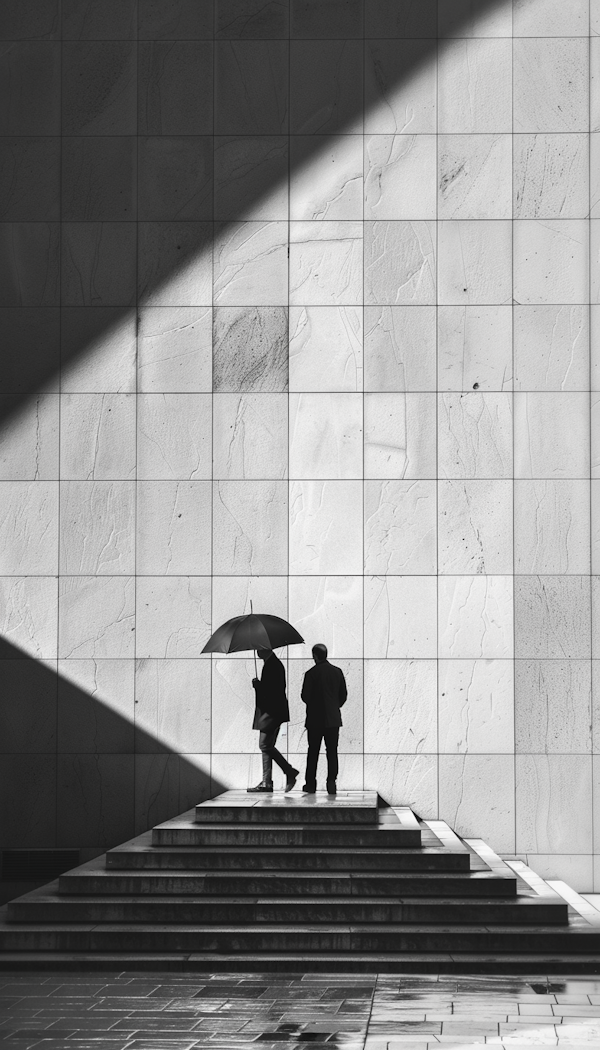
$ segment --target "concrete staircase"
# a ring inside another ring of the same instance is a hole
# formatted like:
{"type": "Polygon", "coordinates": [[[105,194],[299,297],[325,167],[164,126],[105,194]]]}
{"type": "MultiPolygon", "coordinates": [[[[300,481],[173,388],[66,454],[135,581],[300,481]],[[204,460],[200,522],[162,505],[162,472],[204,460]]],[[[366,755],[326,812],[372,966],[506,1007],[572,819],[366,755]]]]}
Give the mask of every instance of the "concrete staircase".
{"type": "Polygon", "coordinates": [[[420,822],[409,808],[387,808],[374,792],[345,792],[337,796],[253,795],[232,790],[63,875],[55,882],[12,901],[0,911],[0,970],[51,967],[201,970],[287,970],[375,972],[595,972],[600,958],[600,923],[569,906],[561,895],[522,864],[509,867],[480,840],[460,840],[443,821],[420,822]]]}

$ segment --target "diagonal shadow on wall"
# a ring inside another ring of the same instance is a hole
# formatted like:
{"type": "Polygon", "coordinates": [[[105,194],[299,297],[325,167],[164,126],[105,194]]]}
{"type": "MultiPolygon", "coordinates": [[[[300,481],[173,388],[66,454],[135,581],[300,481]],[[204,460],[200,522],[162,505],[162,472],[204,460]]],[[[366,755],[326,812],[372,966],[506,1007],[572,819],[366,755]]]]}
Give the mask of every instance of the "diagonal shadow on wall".
{"type": "MultiPolygon", "coordinates": [[[[214,239],[235,225],[213,212],[212,158],[203,175],[196,169],[192,177],[202,185],[199,199],[190,201],[190,168],[168,168],[169,188],[158,203],[150,188],[148,209],[139,227],[140,259],[135,222],[94,221],[94,211],[78,215],[61,247],[57,221],[22,222],[25,216],[0,205],[0,219],[16,222],[4,227],[4,259],[0,258],[2,350],[0,357],[0,448],[17,415],[46,390],[59,390],[58,373],[80,365],[92,349],[136,314],[136,305],[152,300],[152,295],[211,248],[214,239]],[[65,276],[73,263],[90,277],[87,287],[69,291],[73,319],[68,340],[60,345],[59,306],[65,299],[65,276]],[[105,298],[94,290],[96,286],[111,289],[105,298]]],[[[13,846],[110,846],[222,789],[221,784],[165,744],[54,671],[50,665],[33,659],[5,639],[0,641],[0,716],[3,741],[1,842],[13,846]],[[84,711],[109,750],[103,753],[89,736],[74,761],[63,761],[61,727],[84,711]],[[136,809],[142,795],[151,802],[136,809]],[[144,776],[156,786],[138,783],[144,776]]],[[[387,47],[397,55],[385,73],[375,68],[373,95],[366,104],[381,104],[432,59],[438,47],[437,0],[392,0],[398,11],[398,35],[387,47]]],[[[292,133],[302,135],[302,164],[310,163],[335,135],[349,129],[362,110],[363,92],[359,79],[344,96],[343,110],[334,77],[331,97],[320,97],[313,87],[319,82],[318,69],[296,69],[292,78],[297,90],[307,85],[301,120],[292,114],[292,133]]],[[[276,163],[259,168],[257,176],[238,184],[232,174],[233,192],[246,215],[288,175],[288,146],[286,70],[274,108],[281,122],[270,130],[281,148],[276,163]]],[[[442,0],[444,38],[461,35],[461,29],[501,5],[501,0],[442,0]]],[[[120,68],[104,70],[105,92],[116,126],[128,126],[126,60],[120,68]],[[119,125],[121,87],[124,111],[119,125]]],[[[94,174],[97,199],[110,198],[114,171],[102,166],[100,154],[94,174]]],[[[220,35],[236,62],[235,46],[244,44],[244,32],[224,26],[220,35]]],[[[145,40],[143,55],[146,72],[162,60],[159,46],[145,40]]],[[[308,46],[301,51],[309,63],[326,61],[319,49],[308,46]]],[[[0,19],[4,37],[15,5],[8,5],[0,19]]],[[[86,66],[81,69],[80,93],[86,98],[86,66]]],[[[90,130],[70,133],[89,136],[87,143],[102,142],[90,130]]],[[[219,132],[233,135],[234,117],[219,132]]],[[[146,128],[144,134],[160,137],[161,130],[146,128]]],[[[42,80],[42,94],[53,90],[42,80]]],[[[60,36],[51,23],[48,35],[60,36]]],[[[264,71],[257,67],[253,74],[260,79],[264,71]]],[[[337,45],[341,60],[344,43],[337,45]]]]}

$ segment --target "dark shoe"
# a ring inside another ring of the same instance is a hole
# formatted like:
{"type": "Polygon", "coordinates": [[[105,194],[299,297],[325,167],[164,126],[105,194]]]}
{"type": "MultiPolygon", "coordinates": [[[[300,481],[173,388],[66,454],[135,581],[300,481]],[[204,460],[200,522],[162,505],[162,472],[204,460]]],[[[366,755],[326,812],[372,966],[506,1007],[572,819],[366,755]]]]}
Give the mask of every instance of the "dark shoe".
{"type": "Polygon", "coordinates": [[[337,792],[336,789],[336,781],[327,781],[327,793],[331,796],[335,796],[337,792]]]}
{"type": "Polygon", "coordinates": [[[316,787],[314,788],[309,788],[305,783],[302,788],[302,793],[307,794],[315,794],[316,792],[316,787]]]}
{"type": "Polygon", "coordinates": [[[255,787],[251,787],[247,789],[247,793],[273,793],[273,784],[272,782],[268,784],[261,783],[255,787]]]}
{"type": "Polygon", "coordinates": [[[297,779],[299,775],[299,770],[291,768],[287,775],[286,783],[285,792],[289,792],[293,789],[297,779]]]}

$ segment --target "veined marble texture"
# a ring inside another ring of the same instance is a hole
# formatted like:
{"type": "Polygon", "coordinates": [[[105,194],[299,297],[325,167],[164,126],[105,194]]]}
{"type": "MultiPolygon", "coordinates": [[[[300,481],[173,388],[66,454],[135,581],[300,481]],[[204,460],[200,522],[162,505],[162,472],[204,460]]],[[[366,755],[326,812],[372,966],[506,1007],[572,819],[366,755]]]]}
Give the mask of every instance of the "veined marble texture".
{"type": "Polygon", "coordinates": [[[137,484],[137,513],[136,566],[138,575],[209,575],[211,570],[211,523],[212,487],[210,481],[144,481],[137,484]]]}
{"type": "Polygon", "coordinates": [[[501,753],[512,754],[514,750],[514,710],[513,661],[505,659],[475,659],[471,660],[452,659],[439,661],[439,717],[440,753],[488,754],[501,753]]]}
{"type": "Polygon", "coordinates": [[[532,755],[516,755],[516,850],[537,853],[588,853],[592,851],[592,757],[581,755],[532,755]]]}
{"type": "Polygon", "coordinates": [[[590,486],[587,480],[547,480],[540,481],[516,480],[514,484],[515,520],[515,572],[521,574],[580,574],[590,572],[590,486]]]}
{"type": "Polygon", "coordinates": [[[436,311],[435,306],[366,306],[364,310],[364,390],[376,392],[423,391],[434,390],[436,386],[436,311]]]}
{"type": "Polygon", "coordinates": [[[434,303],[436,291],[435,252],[436,241],[434,223],[425,221],[391,221],[375,220],[364,222],[364,300],[366,305],[423,305],[434,303]]]}
{"type": "Polygon", "coordinates": [[[511,396],[507,393],[487,393],[472,392],[465,394],[439,394],[438,405],[438,469],[441,477],[472,479],[510,478],[512,472],[512,450],[513,432],[511,396]]]}
{"type": "Polygon", "coordinates": [[[66,575],[132,575],[135,570],[135,483],[128,481],[84,481],[75,480],[60,482],[60,572],[66,575]]]}
{"type": "Polygon", "coordinates": [[[0,423],[0,479],[5,480],[25,481],[50,480],[58,478],[59,450],[59,397],[55,394],[40,394],[18,408],[13,397],[0,395],[0,408],[3,417],[0,423]]]}
{"type": "Polygon", "coordinates": [[[291,394],[289,398],[289,470],[291,479],[357,479],[362,477],[363,459],[363,400],[361,394],[343,393],[309,393],[305,394],[291,394]]]}
{"type": "Polygon", "coordinates": [[[584,218],[589,210],[589,149],[588,136],[584,134],[520,134],[514,136],[514,214],[517,219],[555,219],[584,218]]]}
{"type": "Polygon", "coordinates": [[[133,394],[68,394],[61,396],[60,436],[60,470],[62,479],[97,480],[123,480],[135,478],[136,449],[135,429],[136,419],[136,400],[133,394]]]}
{"type": "Polygon", "coordinates": [[[448,754],[439,756],[439,818],[445,820],[460,835],[467,835],[470,828],[479,828],[477,835],[488,842],[493,842],[496,849],[504,853],[515,854],[515,759],[513,755],[503,754],[468,754],[454,755],[448,754]]]}
{"type": "Polygon", "coordinates": [[[510,303],[512,298],[512,223],[507,220],[445,220],[438,223],[438,296],[440,305],[480,304],[485,305],[510,303]]]}
{"type": "Polygon", "coordinates": [[[393,748],[393,752],[399,754],[437,754],[437,670],[435,660],[405,660],[391,659],[379,660],[367,659],[365,663],[365,735],[364,748],[365,754],[385,754],[393,748]]]}
{"type": "Polygon", "coordinates": [[[291,138],[290,220],[354,220],[363,219],[363,135],[346,135],[325,139],[296,135],[291,138]]]}
{"type": "Polygon", "coordinates": [[[183,754],[210,752],[211,685],[211,660],[141,659],[136,661],[135,671],[136,687],[135,722],[135,749],[137,754],[176,751],[183,754]]]}
{"type": "Polygon", "coordinates": [[[127,306],[135,304],[136,254],[136,228],[133,222],[74,222],[63,224],[64,228],[61,252],[61,303],[66,306],[127,306]]]}
{"type": "Polygon", "coordinates": [[[131,576],[82,576],[63,576],[59,583],[59,597],[58,654],[60,659],[131,658],[135,655],[135,579],[131,576]]]}
{"type": "MultiPolygon", "coordinates": [[[[338,39],[316,39],[307,40],[293,40],[289,49],[291,101],[290,110],[290,128],[293,135],[328,135],[342,131],[349,134],[362,134],[363,117],[362,110],[363,86],[363,41],[338,39]]],[[[284,43],[286,55],[289,48],[284,43]]]]}
{"type": "Polygon", "coordinates": [[[211,594],[210,577],[192,576],[140,577],[136,580],[136,598],[137,620],[135,655],[140,658],[198,658],[211,633],[211,594]]]}
{"type": "Polygon", "coordinates": [[[295,221],[290,225],[289,264],[289,301],[291,306],[329,305],[336,306],[357,304],[363,302],[363,224],[357,221],[331,219],[319,221],[295,221]]]}
{"type": "Polygon", "coordinates": [[[513,309],[509,306],[440,306],[437,311],[438,325],[438,388],[442,390],[462,391],[477,390],[503,391],[512,389],[513,325],[513,309]]]}
{"type": "Polygon", "coordinates": [[[137,423],[138,427],[137,456],[138,480],[196,480],[211,478],[211,399],[209,394],[140,394],[137,399],[137,423]]]}
{"type": "Polygon", "coordinates": [[[288,400],[285,394],[242,393],[220,393],[213,398],[213,479],[281,479],[287,477],[288,463],[288,400]]]}
{"type": "Polygon", "coordinates": [[[285,391],[288,385],[287,341],[288,337],[288,312],[286,307],[219,307],[214,311],[213,330],[213,388],[215,392],[258,391],[272,392],[285,391]]]}
{"type": "Polygon", "coordinates": [[[592,751],[592,724],[594,720],[592,714],[592,674],[590,661],[580,660],[528,660],[520,659],[515,662],[515,741],[517,754],[586,754],[592,751]]]}
{"type": "Polygon", "coordinates": [[[558,219],[530,220],[520,219],[514,223],[514,297],[517,304],[580,304],[588,298],[589,267],[589,225],[585,219],[558,219]]]}
{"type": "Polygon", "coordinates": [[[367,41],[365,52],[365,109],[364,130],[366,134],[413,134],[436,133],[436,84],[435,69],[432,63],[427,61],[428,48],[426,40],[372,39],[367,41]]]}
{"type": "Polygon", "coordinates": [[[15,481],[0,483],[0,574],[5,576],[54,575],[58,572],[58,483],[47,481],[15,481]]]}
{"type": "Polygon", "coordinates": [[[310,659],[312,646],[318,640],[327,645],[330,659],[358,658],[363,656],[363,576],[289,576],[289,619],[305,640],[305,645],[294,646],[294,656],[310,659]]]}
{"type": "Polygon", "coordinates": [[[219,40],[215,46],[215,133],[219,135],[246,134],[287,134],[289,105],[288,92],[288,47],[284,41],[272,40],[219,40]]]}
{"type": "Polygon", "coordinates": [[[428,393],[421,394],[415,393],[369,393],[364,396],[364,478],[399,479],[435,477],[435,395],[428,393]]]}
{"type": "Polygon", "coordinates": [[[265,573],[271,575],[288,573],[288,484],[281,481],[220,481],[213,483],[213,571],[218,574],[251,575],[265,573]]]}
{"type": "Polygon", "coordinates": [[[138,303],[145,306],[178,306],[209,307],[213,299],[212,279],[213,273],[213,227],[211,222],[172,221],[154,222],[138,222],[138,303]]]}
{"type": "Polygon", "coordinates": [[[513,18],[511,9],[512,4],[504,0],[491,6],[482,9],[476,0],[456,0],[452,7],[444,5],[439,7],[437,24],[440,36],[467,38],[478,38],[511,37],[513,18]]]}
{"type": "Polygon", "coordinates": [[[494,480],[440,480],[437,485],[438,505],[437,513],[439,572],[444,575],[486,575],[513,574],[513,481],[494,480]]]}
{"type": "Polygon", "coordinates": [[[519,133],[586,132],[588,128],[588,41],[570,35],[551,39],[536,38],[537,34],[529,38],[516,39],[513,44],[514,132],[519,133]]]}
{"type": "Polygon", "coordinates": [[[390,805],[411,806],[424,819],[437,819],[438,811],[438,784],[436,755],[383,753],[378,755],[368,754],[364,755],[364,790],[378,790],[390,805]]]}
{"type": "Polygon", "coordinates": [[[514,469],[516,478],[585,478],[590,469],[590,395],[583,392],[520,392],[514,394],[514,469]]]}
{"type": "Polygon", "coordinates": [[[475,38],[446,42],[441,46],[438,67],[438,130],[440,134],[508,133],[512,132],[512,45],[510,39],[479,39],[475,38]]]}
{"type": "Polygon", "coordinates": [[[112,754],[132,753],[134,742],[134,662],[126,659],[70,659],[59,662],[59,674],[57,712],[57,753],[75,754],[80,753],[112,754]]]}
{"type": "Polygon", "coordinates": [[[364,490],[364,571],[369,574],[380,575],[434,575],[436,571],[436,482],[432,480],[392,481],[366,480],[364,490]]]}
{"type": "Polygon", "coordinates": [[[287,222],[257,222],[223,223],[215,232],[214,255],[214,301],[217,306],[268,306],[287,305],[288,283],[287,222]]]}
{"type": "Polygon", "coordinates": [[[385,135],[379,134],[365,137],[364,152],[365,177],[364,190],[364,217],[368,219],[403,220],[436,219],[436,188],[435,183],[436,161],[436,140],[434,135],[385,135]]]}
{"type": "Polygon", "coordinates": [[[242,134],[216,137],[214,141],[214,203],[216,220],[243,220],[248,221],[271,220],[286,220],[288,213],[288,137],[277,135],[262,136],[242,134]]]}
{"type": "Polygon", "coordinates": [[[289,495],[289,572],[295,575],[360,574],[363,570],[362,497],[362,481],[295,481],[290,484],[289,495]]]}
{"type": "Polygon", "coordinates": [[[363,326],[362,309],[357,306],[310,306],[306,307],[291,307],[289,313],[289,390],[296,392],[356,392],[363,389],[363,326]]]}
{"type": "Polygon", "coordinates": [[[438,650],[440,658],[479,659],[503,659],[512,658],[514,654],[513,587],[513,577],[505,575],[467,576],[439,576],[438,593],[439,627],[438,650]]]}
{"type": "Polygon", "coordinates": [[[212,312],[211,308],[169,307],[147,307],[141,311],[138,334],[138,388],[140,392],[210,392],[212,388],[212,312]]]}
{"type": "Polygon", "coordinates": [[[136,320],[134,311],[115,307],[70,307],[61,310],[60,346],[61,356],[61,380],[60,387],[62,393],[129,393],[135,391],[136,361],[136,320]],[[85,353],[80,353],[83,345],[85,353]]]}
{"type": "Polygon", "coordinates": [[[0,577],[0,632],[7,642],[21,650],[26,654],[40,660],[51,660],[57,658],[58,590],[58,580],[51,576],[0,577]]]}
{"type": "Polygon", "coordinates": [[[548,391],[587,390],[589,382],[589,350],[590,328],[589,308],[582,305],[540,306],[515,306],[513,311],[514,323],[514,357],[515,367],[514,390],[548,391]]]}
{"type": "Polygon", "coordinates": [[[515,576],[515,657],[520,658],[572,659],[589,659],[591,655],[591,623],[590,576],[531,575],[527,576],[515,576]]]}
{"type": "Polygon", "coordinates": [[[591,4],[586,0],[572,0],[567,6],[559,0],[514,0],[513,9],[513,32],[515,36],[534,37],[563,37],[587,36],[589,31],[590,5],[593,13],[593,0],[591,4]]]}
{"type": "Polygon", "coordinates": [[[437,587],[436,578],[432,576],[366,576],[365,582],[364,635],[365,658],[431,659],[437,657],[437,587]]]}
{"type": "Polygon", "coordinates": [[[467,134],[462,135],[440,135],[438,149],[438,218],[443,219],[512,219],[512,134],[467,134]]]}

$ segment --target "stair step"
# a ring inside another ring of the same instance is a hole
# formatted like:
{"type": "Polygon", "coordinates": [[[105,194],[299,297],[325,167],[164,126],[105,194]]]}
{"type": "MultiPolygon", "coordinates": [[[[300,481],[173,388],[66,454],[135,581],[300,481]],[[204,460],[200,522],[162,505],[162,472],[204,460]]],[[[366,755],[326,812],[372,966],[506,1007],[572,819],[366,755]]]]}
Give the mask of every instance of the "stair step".
{"type": "MultiPolygon", "coordinates": [[[[138,924],[109,924],[41,923],[35,926],[24,923],[0,924],[0,951],[126,952],[245,953],[281,952],[288,955],[309,952],[351,953],[424,952],[449,953],[464,952],[493,955],[500,953],[518,953],[526,948],[527,953],[600,953],[600,932],[588,925],[578,925],[572,921],[567,929],[556,926],[507,926],[489,923],[485,926],[386,924],[341,925],[314,924],[245,926],[138,924]]],[[[261,959],[257,958],[250,969],[262,969],[261,959]]]]}
{"type": "Polygon", "coordinates": [[[195,811],[197,821],[201,823],[253,823],[266,824],[271,822],[293,824],[338,824],[351,825],[355,824],[378,825],[378,798],[376,792],[343,792],[332,798],[323,792],[308,796],[287,794],[277,792],[261,795],[254,795],[240,791],[229,791],[215,799],[198,804],[195,811]]]}
{"type": "Polygon", "coordinates": [[[307,846],[344,846],[353,850],[360,848],[390,848],[417,847],[421,845],[421,833],[419,829],[407,829],[401,826],[385,825],[377,827],[358,824],[350,826],[296,824],[291,826],[284,824],[202,824],[189,820],[176,819],[157,826],[152,830],[152,845],[178,847],[185,846],[307,846]]]}
{"type": "Polygon", "coordinates": [[[341,847],[322,845],[315,847],[292,846],[288,847],[238,848],[234,846],[181,847],[173,848],[152,846],[152,832],[143,835],[109,851],[105,856],[108,869],[182,870],[187,869],[240,870],[255,871],[263,869],[301,871],[343,870],[364,871],[442,871],[469,872],[470,858],[468,853],[456,854],[446,849],[428,848],[374,849],[357,848],[351,852],[341,847]]]}
{"type": "Polygon", "coordinates": [[[404,896],[511,897],[516,896],[516,878],[500,878],[488,872],[440,873],[425,872],[393,874],[378,872],[363,873],[349,872],[240,871],[181,871],[149,873],[144,871],[119,872],[103,868],[97,859],[61,876],[59,880],[59,892],[67,894],[112,894],[241,895],[245,894],[275,896],[352,895],[361,896],[404,896]]]}

